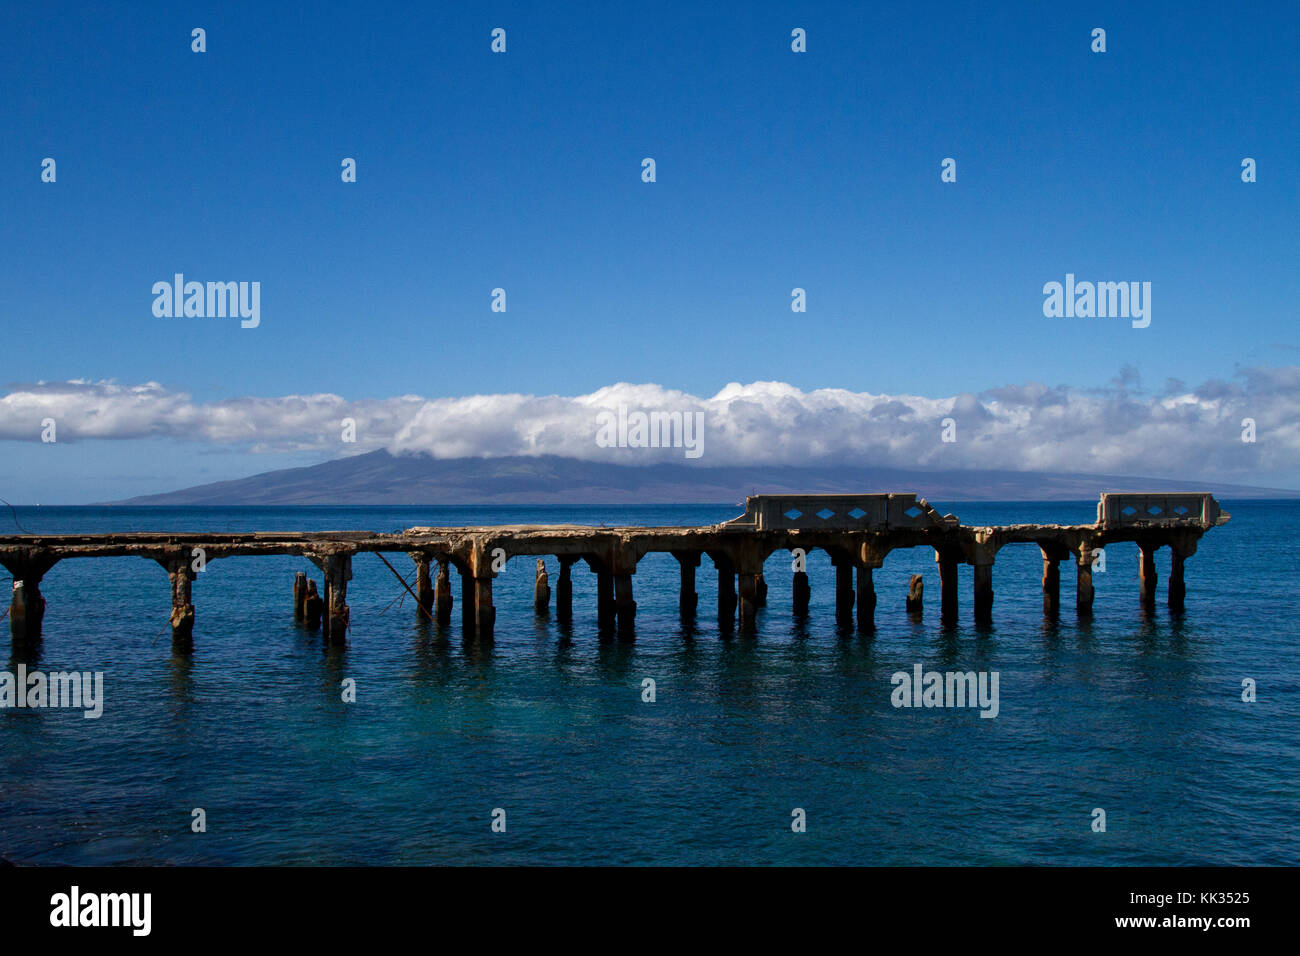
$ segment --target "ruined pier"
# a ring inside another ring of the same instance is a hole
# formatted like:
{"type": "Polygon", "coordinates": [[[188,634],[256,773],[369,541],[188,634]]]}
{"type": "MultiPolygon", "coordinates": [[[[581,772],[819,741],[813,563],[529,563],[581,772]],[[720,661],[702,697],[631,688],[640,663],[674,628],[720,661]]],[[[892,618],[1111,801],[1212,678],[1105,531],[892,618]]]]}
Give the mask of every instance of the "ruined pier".
{"type": "MultiPolygon", "coordinates": [[[[447,626],[454,607],[451,568],[461,577],[461,626],[465,638],[491,639],[496,621],[492,582],[506,561],[521,557],[536,559],[534,613],[548,613],[553,592],[557,621],[573,620],[573,569],[581,564],[597,577],[597,622],[601,629],[632,634],[637,610],[633,584],[639,561],[648,553],[670,553],[680,564],[679,612],[687,619],[697,614],[696,574],[706,556],[717,574],[718,618],[721,627],[753,631],[767,596],[764,562],[778,551],[793,555],[793,610],[797,616],[808,612],[812,585],[800,559],[818,548],[829,554],[834,570],[835,615],[841,625],[872,631],[877,600],[873,575],[894,549],[932,548],[938,569],[940,619],[950,624],[959,614],[958,566],[973,566],[972,612],[978,624],[991,621],[994,601],[993,570],[1000,548],[1010,544],[1034,544],[1041,550],[1043,611],[1050,619],[1060,615],[1060,563],[1075,564],[1077,614],[1088,616],[1093,604],[1092,568],[1096,554],[1112,542],[1136,542],[1140,552],[1139,599],[1146,608],[1154,605],[1156,593],[1155,551],[1168,546],[1172,553],[1168,604],[1181,613],[1185,599],[1184,564],[1206,531],[1230,519],[1210,494],[1110,493],[1101,495],[1095,523],[1084,525],[1029,524],[965,527],[955,515],[941,515],[914,493],[848,495],[758,495],[747,498],[745,514],[722,524],[696,527],[493,526],[460,528],[416,527],[390,534],[366,532],[131,533],[0,536],[0,562],[15,579],[8,616],[14,645],[39,640],[46,607],[41,578],[60,560],[131,555],[155,561],[167,572],[172,594],[171,630],[175,649],[190,649],[195,629],[194,585],[197,567],[213,560],[253,555],[288,555],[304,557],[320,574],[321,584],[299,572],[293,582],[293,618],[322,631],[329,644],[345,644],[351,619],[346,595],[354,556],[365,553],[405,553],[414,563],[416,612],[447,626]],[[552,589],[545,558],[558,562],[558,576],[552,589]]],[[[908,587],[907,608],[914,615],[922,612],[923,580],[916,574],[908,587]]]]}

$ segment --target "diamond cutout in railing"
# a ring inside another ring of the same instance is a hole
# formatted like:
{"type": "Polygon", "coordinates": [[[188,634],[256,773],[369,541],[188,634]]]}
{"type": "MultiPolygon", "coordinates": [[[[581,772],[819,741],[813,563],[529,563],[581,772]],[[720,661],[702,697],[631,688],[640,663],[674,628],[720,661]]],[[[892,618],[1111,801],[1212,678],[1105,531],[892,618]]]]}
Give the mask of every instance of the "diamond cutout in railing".
{"type": "Polygon", "coordinates": [[[819,517],[826,520],[834,516],[835,512],[827,508],[823,508],[815,514],[819,517]]]}
{"type": "Polygon", "coordinates": [[[1130,505],[1121,510],[1121,514],[1131,517],[1137,513],[1137,510],[1134,506],[1130,505]]]}
{"type": "Polygon", "coordinates": [[[1158,506],[1153,505],[1147,509],[1149,513],[1154,516],[1158,516],[1162,513],[1162,509],[1158,506]]]}
{"type": "Polygon", "coordinates": [[[915,505],[912,505],[902,513],[907,516],[913,519],[920,516],[923,513],[921,509],[915,505]]]}
{"type": "Polygon", "coordinates": [[[1180,516],[1184,516],[1189,513],[1189,509],[1185,506],[1179,506],[1174,509],[1174,513],[1180,516]]]}
{"type": "Polygon", "coordinates": [[[856,520],[860,519],[867,514],[863,509],[856,507],[848,512],[848,516],[856,520]]]}
{"type": "Polygon", "coordinates": [[[795,509],[792,509],[784,513],[784,517],[790,520],[797,520],[803,513],[795,509]]]}

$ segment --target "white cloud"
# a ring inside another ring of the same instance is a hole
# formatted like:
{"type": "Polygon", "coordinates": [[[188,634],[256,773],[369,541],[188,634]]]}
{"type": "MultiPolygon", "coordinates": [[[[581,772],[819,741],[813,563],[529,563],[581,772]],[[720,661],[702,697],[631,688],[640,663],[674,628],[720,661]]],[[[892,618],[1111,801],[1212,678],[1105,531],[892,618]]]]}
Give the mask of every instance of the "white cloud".
{"type": "Polygon", "coordinates": [[[709,398],[648,384],[616,384],[576,397],[505,394],[427,399],[415,395],[352,402],[331,394],[239,398],[202,403],[153,382],[140,385],[79,381],[16,386],[0,399],[0,439],[39,441],[43,417],[56,419],[59,441],[159,437],[267,451],[318,450],[336,455],[385,447],[395,452],[425,452],[441,458],[553,455],[630,464],[685,460],[680,449],[607,448],[595,443],[597,413],[624,405],[630,410],[704,413],[703,465],[858,463],[888,467],[969,468],[1161,475],[1227,479],[1244,475],[1290,477],[1300,474],[1300,366],[1245,369],[1232,382],[1215,380],[1192,389],[1173,382],[1165,395],[1135,392],[1133,378],[1121,376],[1110,388],[1087,390],[1030,383],[941,398],[849,392],[841,389],[802,390],[781,382],[730,383],[709,398]],[[346,416],[356,420],[357,445],[341,444],[341,422],[346,416]],[[941,421],[950,416],[957,422],[957,442],[940,442],[941,421]],[[1258,442],[1243,444],[1241,420],[1248,417],[1257,422],[1258,442]]]}

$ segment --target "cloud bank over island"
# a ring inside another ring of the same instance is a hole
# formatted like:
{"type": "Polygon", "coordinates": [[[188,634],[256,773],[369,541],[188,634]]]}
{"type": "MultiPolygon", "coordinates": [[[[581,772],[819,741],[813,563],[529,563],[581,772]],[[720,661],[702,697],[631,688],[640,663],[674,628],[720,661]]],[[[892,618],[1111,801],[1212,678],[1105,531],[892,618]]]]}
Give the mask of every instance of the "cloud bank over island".
{"type": "Polygon", "coordinates": [[[611,447],[596,440],[601,413],[703,414],[702,464],[710,466],[804,465],[830,462],[890,467],[1148,474],[1223,480],[1266,477],[1285,485],[1300,477],[1300,366],[1243,368],[1230,380],[1213,380],[1194,387],[1171,381],[1157,393],[1140,389],[1134,370],[1126,369],[1106,388],[1090,389],[1029,383],[943,397],[880,394],[834,389],[803,390],[782,382],[731,383],[707,398],[653,384],[614,384],[580,396],[493,394],[434,399],[415,395],[355,400],[332,394],[242,397],[203,402],[154,382],[134,385],[88,380],[13,385],[0,398],[0,440],[40,442],[45,420],[54,420],[58,442],[158,438],[266,453],[316,451],[326,458],[384,449],[394,453],[424,453],[439,459],[549,455],[616,464],[683,462],[682,448],[611,447]],[[354,421],[355,442],[343,441],[345,418],[354,421]],[[1253,425],[1255,441],[1243,441],[1248,419],[1253,425]]]}

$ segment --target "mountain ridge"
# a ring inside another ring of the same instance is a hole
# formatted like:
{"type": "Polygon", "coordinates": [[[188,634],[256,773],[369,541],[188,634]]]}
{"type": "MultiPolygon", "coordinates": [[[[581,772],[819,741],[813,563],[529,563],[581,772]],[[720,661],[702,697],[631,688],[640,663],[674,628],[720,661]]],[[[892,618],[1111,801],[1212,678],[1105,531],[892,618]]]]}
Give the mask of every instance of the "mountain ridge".
{"type": "Polygon", "coordinates": [[[677,463],[642,465],[609,464],[555,456],[439,459],[420,454],[394,455],[383,449],[308,466],[277,470],[101,504],[126,506],[183,505],[271,505],[672,504],[740,501],[748,493],[790,493],[914,492],[931,500],[1075,500],[1095,498],[1101,491],[1203,491],[1230,498],[1300,498],[1300,491],[1233,484],[1124,476],[983,470],[935,471],[822,464],[794,466],[711,466],[677,463]]]}

